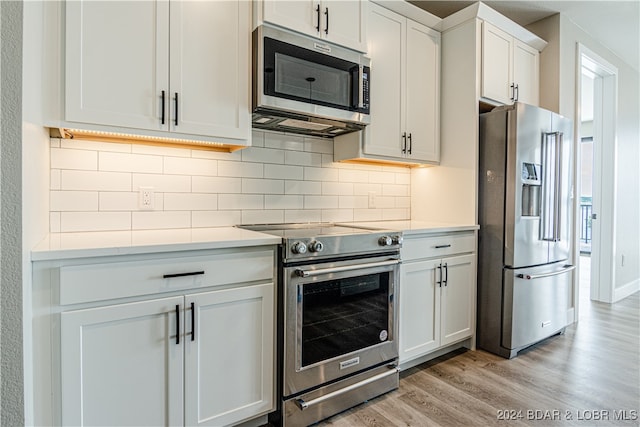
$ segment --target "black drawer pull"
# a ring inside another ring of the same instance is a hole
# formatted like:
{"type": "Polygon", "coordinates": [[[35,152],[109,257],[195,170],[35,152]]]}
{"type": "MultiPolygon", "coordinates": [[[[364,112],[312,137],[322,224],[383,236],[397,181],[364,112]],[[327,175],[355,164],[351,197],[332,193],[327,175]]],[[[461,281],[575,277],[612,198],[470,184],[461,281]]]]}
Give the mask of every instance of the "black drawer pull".
{"type": "Polygon", "coordinates": [[[191,302],[191,322],[192,326],[191,337],[191,341],[195,341],[195,303],[193,302],[191,302]]]}
{"type": "Polygon", "coordinates": [[[163,275],[163,279],[180,277],[191,276],[200,275],[204,275],[206,271],[197,271],[195,272],[180,273],[172,274],[167,274],[163,275]]]}
{"type": "Polygon", "coordinates": [[[180,306],[178,305],[175,306],[176,320],[176,344],[180,344],[180,306]]]}
{"type": "Polygon", "coordinates": [[[439,245],[435,246],[436,249],[447,248],[451,247],[451,244],[447,244],[445,245],[439,245]]]}

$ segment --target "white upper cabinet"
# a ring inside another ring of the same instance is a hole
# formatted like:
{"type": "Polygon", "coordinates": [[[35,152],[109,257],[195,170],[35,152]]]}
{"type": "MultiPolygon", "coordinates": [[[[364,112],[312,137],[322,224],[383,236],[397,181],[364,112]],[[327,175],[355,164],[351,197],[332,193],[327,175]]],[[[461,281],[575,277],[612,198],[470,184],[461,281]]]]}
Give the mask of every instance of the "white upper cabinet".
{"type": "Polygon", "coordinates": [[[368,16],[368,52],[371,59],[371,105],[370,109],[371,123],[363,132],[344,135],[334,138],[334,160],[381,161],[411,164],[438,163],[440,150],[440,33],[401,15],[375,4],[370,4],[368,16]]]}
{"type": "Polygon", "coordinates": [[[360,51],[365,52],[367,47],[366,39],[367,33],[366,12],[368,0],[302,0],[298,1],[278,0],[263,0],[263,21],[278,25],[305,34],[360,51]]]}
{"type": "Polygon", "coordinates": [[[184,138],[193,135],[203,139],[209,138],[244,146],[250,141],[250,3],[242,0],[207,1],[134,1],[118,2],[85,0],[66,2],[64,87],[64,116],[60,118],[63,123],[98,125],[111,127],[103,130],[126,133],[128,128],[136,135],[145,135],[141,130],[153,131],[146,135],[184,138]]]}
{"type": "Polygon", "coordinates": [[[508,104],[518,101],[534,105],[539,103],[539,52],[534,48],[522,42],[506,32],[485,21],[482,25],[482,78],[481,97],[504,104],[508,104]]]}

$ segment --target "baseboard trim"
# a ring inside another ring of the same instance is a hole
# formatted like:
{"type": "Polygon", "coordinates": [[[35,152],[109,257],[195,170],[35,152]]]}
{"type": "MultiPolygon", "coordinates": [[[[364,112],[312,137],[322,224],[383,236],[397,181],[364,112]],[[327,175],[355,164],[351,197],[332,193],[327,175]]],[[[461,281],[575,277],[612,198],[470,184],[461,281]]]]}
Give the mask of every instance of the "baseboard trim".
{"type": "Polygon", "coordinates": [[[617,302],[627,297],[640,290],[640,278],[621,286],[614,289],[613,302],[617,302]]]}
{"type": "Polygon", "coordinates": [[[464,340],[434,351],[425,355],[416,358],[399,364],[398,368],[402,371],[413,367],[428,361],[446,354],[463,347],[469,349],[475,348],[475,343],[469,338],[464,340]]]}

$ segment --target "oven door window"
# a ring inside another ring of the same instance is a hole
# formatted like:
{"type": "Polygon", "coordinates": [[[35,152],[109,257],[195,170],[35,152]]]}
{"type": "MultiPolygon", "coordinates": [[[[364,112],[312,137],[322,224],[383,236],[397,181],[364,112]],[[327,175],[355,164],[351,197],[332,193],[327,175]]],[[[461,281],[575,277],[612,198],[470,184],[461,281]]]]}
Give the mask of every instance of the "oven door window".
{"type": "Polygon", "coordinates": [[[391,338],[389,283],[389,272],[380,273],[300,285],[299,292],[302,298],[298,301],[302,308],[301,343],[301,367],[310,365],[384,342],[391,338]]]}
{"type": "Polygon", "coordinates": [[[264,91],[267,95],[346,110],[353,111],[357,109],[359,65],[321,53],[302,48],[269,38],[264,38],[264,91]]]}

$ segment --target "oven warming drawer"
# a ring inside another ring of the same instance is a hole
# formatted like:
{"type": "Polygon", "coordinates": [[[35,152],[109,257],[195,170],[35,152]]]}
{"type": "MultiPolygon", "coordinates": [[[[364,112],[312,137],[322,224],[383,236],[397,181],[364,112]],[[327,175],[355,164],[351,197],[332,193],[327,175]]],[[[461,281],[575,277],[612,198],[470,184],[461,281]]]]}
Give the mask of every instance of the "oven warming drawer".
{"type": "Polygon", "coordinates": [[[283,426],[307,426],[380,395],[395,389],[399,387],[399,371],[395,365],[384,365],[339,381],[285,401],[283,405],[283,426]]]}

